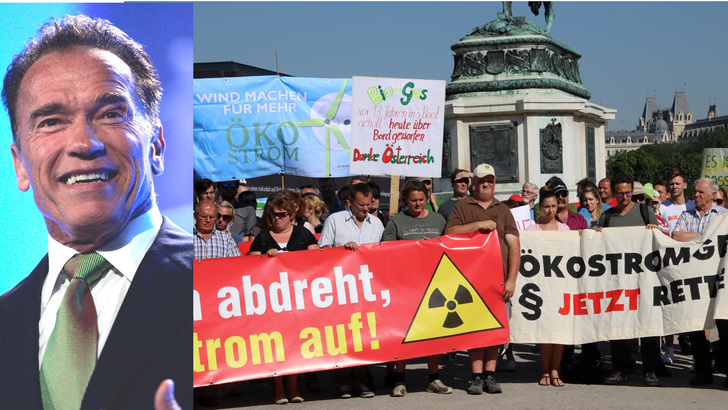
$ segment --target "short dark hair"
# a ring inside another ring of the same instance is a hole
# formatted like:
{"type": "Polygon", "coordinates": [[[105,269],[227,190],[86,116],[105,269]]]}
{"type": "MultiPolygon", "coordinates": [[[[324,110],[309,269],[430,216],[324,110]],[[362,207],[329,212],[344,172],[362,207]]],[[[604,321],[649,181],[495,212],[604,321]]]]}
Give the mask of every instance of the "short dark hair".
{"type": "Polygon", "coordinates": [[[213,186],[213,181],[209,179],[205,178],[203,179],[199,179],[194,181],[194,191],[196,196],[199,196],[206,191],[212,186],[213,186]]]}
{"type": "Polygon", "coordinates": [[[683,181],[687,183],[687,179],[685,173],[679,168],[673,168],[666,174],[665,179],[668,184],[671,179],[672,179],[679,176],[682,177],[683,181]]]}
{"type": "Polygon", "coordinates": [[[624,173],[620,173],[615,176],[615,177],[611,179],[610,186],[613,191],[615,190],[616,185],[624,183],[629,183],[634,189],[634,182],[632,177],[628,174],[624,173]]]}
{"type": "Polygon", "coordinates": [[[349,196],[353,199],[355,198],[357,193],[361,193],[365,197],[370,195],[372,193],[370,188],[368,184],[366,183],[357,183],[349,186],[349,196]]]}
{"type": "Polygon", "coordinates": [[[451,183],[454,183],[456,178],[459,173],[465,172],[469,172],[468,170],[460,169],[455,169],[450,175],[450,179],[451,183]]]}
{"type": "Polygon", "coordinates": [[[377,196],[377,197],[381,195],[381,191],[380,187],[375,183],[370,181],[366,183],[369,186],[373,196],[377,196]]]}
{"type": "Polygon", "coordinates": [[[18,134],[17,104],[22,80],[32,65],[44,56],[53,52],[70,50],[76,47],[87,47],[100,49],[110,52],[118,57],[129,66],[133,74],[136,94],[143,105],[147,120],[155,128],[160,126],[159,116],[159,105],[162,89],[155,70],[148,55],[140,44],[131,39],[128,35],[105,19],[93,19],[84,15],[65,16],[59,21],[53,17],[37,31],[35,37],[28,41],[21,52],[12,59],[4,79],[2,95],[3,102],[8,111],[15,144],[20,148],[20,138],[18,134]]]}

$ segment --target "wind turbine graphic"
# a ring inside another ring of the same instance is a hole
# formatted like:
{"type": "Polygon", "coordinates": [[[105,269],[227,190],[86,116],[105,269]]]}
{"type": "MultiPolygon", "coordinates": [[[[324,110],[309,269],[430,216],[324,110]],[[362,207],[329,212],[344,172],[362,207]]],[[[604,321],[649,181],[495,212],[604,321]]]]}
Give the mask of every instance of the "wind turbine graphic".
{"type": "Polygon", "coordinates": [[[297,127],[311,127],[317,140],[325,147],[325,177],[331,177],[331,150],[344,150],[350,155],[350,148],[347,142],[350,136],[351,106],[351,96],[344,93],[348,83],[348,78],[342,85],[338,93],[331,93],[323,96],[313,104],[310,113],[311,119],[294,122],[297,127]],[[334,138],[332,142],[332,134],[334,138]]]}

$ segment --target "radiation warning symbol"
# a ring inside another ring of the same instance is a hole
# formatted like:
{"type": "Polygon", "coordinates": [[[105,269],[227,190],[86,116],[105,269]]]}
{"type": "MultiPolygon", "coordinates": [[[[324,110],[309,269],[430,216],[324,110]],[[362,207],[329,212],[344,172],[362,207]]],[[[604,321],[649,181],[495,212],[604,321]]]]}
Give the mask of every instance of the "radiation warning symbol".
{"type": "Polygon", "coordinates": [[[487,330],[504,328],[503,326],[491,311],[469,281],[444,252],[406,334],[403,343],[407,343],[435,339],[487,330]]]}

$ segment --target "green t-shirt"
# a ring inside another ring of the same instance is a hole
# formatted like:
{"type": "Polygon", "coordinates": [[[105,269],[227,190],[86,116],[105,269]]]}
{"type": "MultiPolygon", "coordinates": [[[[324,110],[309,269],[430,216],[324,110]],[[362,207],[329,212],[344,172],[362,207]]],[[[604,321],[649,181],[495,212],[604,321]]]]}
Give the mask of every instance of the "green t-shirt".
{"type": "Polygon", "coordinates": [[[436,212],[428,211],[428,215],[423,218],[414,218],[406,211],[396,215],[389,220],[382,237],[382,241],[405,240],[416,240],[426,238],[431,239],[442,235],[446,224],[444,217],[436,212]]]}

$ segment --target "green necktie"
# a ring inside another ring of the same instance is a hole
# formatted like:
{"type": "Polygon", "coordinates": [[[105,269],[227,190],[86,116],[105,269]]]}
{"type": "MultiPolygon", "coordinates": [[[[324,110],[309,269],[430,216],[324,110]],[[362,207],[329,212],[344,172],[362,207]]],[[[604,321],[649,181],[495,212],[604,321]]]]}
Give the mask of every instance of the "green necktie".
{"type": "Polygon", "coordinates": [[[64,295],[59,308],[54,329],[48,341],[41,366],[40,379],[43,406],[44,410],[57,409],[62,410],[79,409],[97,360],[98,331],[96,310],[90,290],[91,284],[100,278],[103,273],[109,269],[110,265],[100,254],[94,252],[86,254],[77,254],[66,263],[63,269],[71,278],[70,283],[64,295]]]}

